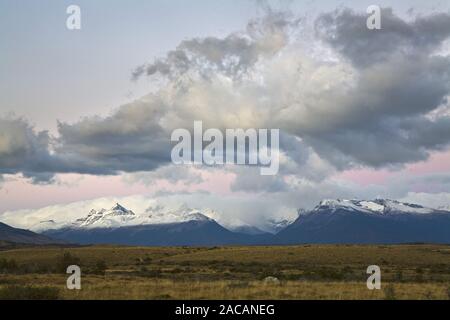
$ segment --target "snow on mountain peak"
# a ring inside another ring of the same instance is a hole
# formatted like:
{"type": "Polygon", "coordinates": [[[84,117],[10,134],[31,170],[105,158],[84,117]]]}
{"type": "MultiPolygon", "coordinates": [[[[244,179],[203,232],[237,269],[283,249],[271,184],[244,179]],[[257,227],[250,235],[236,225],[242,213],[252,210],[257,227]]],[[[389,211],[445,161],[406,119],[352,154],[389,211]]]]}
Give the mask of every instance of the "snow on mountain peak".
{"type": "Polygon", "coordinates": [[[198,210],[188,208],[184,205],[174,208],[169,208],[159,205],[149,207],[143,214],[137,214],[117,203],[116,205],[108,210],[104,209],[98,210],[92,209],[86,217],[78,219],[72,224],[69,226],[75,228],[115,228],[128,226],[143,225],[160,224],[179,223],[191,221],[213,221],[198,210]]]}
{"type": "Polygon", "coordinates": [[[320,202],[319,205],[314,208],[313,211],[320,211],[325,209],[329,209],[330,210],[335,211],[338,209],[344,209],[352,211],[355,211],[366,210],[363,206],[359,205],[358,204],[356,200],[336,199],[325,199],[320,202]]]}
{"type": "Polygon", "coordinates": [[[149,221],[152,221],[152,224],[175,223],[191,221],[208,221],[212,220],[204,214],[198,210],[189,208],[184,205],[177,208],[169,208],[159,205],[155,207],[149,207],[146,211],[147,216],[149,221]]]}
{"type": "Polygon", "coordinates": [[[333,212],[339,209],[343,209],[349,211],[356,211],[368,213],[383,214],[383,215],[390,214],[408,213],[417,214],[424,214],[433,213],[435,209],[428,208],[415,204],[405,203],[394,200],[385,199],[365,200],[356,200],[329,199],[319,202],[321,203],[312,210],[315,211],[320,211],[328,209],[333,211],[333,212]]]}
{"type": "Polygon", "coordinates": [[[118,214],[122,213],[125,214],[129,214],[134,215],[134,213],[130,210],[129,210],[122,206],[118,203],[116,203],[116,205],[110,210],[116,212],[118,214]]]}
{"type": "Polygon", "coordinates": [[[133,211],[129,210],[122,206],[117,202],[116,205],[109,210],[103,209],[99,211],[92,209],[86,217],[75,220],[74,226],[79,227],[112,227],[119,226],[128,222],[134,219],[135,215],[133,211]]]}
{"type": "Polygon", "coordinates": [[[286,218],[284,219],[269,219],[266,223],[268,231],[267,229],[267,231],[272,233],[276,233],[280,231],[288,226],[293,223],[296,219],[297,218],[293,219],[286,218]]]}

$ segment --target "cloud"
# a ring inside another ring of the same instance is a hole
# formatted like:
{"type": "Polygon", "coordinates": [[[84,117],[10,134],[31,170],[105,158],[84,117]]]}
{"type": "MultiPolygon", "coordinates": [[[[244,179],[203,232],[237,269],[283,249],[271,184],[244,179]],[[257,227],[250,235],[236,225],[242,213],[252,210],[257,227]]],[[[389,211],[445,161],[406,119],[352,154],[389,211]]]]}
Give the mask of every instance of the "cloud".
{"type": "Polygon", "coordinates": [[[280,125],[302,139],[305,144],[311,146],[322,157],[332,162],[339,168],[347,168],[356,165],[363,165],[377,168],[385,166],[408,163],[426,159],[430,151],[443,149],[449,145],[442,142],[450,137],[443,127],[450,120],[448,116],[431,121],[427,115],[446,102],[450,83],[449,79],[450,62],[449,58],[431,57],[421,59],[409,60],[400,58],[383,62],[372,67],[360,70],[345,64],[323,65],[315,63],[303,64],[305,76],[300,76],[296,81],[297,92],[293,94],[298,96],[295,100],[285,106],[277,117],[280,125]]]}
{"type": "Polygon", "coordinates": [[[396,16],[391,8],[381,8],[381,22],[382,29],[377,31],[371,30],[366,27],[367,14],[359,13],[347,8],[323,14],[315,21],[315,29],[318,37],[328,43],[337,51],[356,65],[360,67],[366,67],[389,59],[394,55],[410,57],[429,54],[441,46],[443,42],[450,36],[450,15],[446,13],[437,13],[426,16],[418,16],[411,23],[396,16]]]}
{"type": "MultiPolygon", "coordinates": [[[[446,172],[440,172],[438,173],[432,173],[417,175],[400,174],[396,175],[390,179],[387,184],[388,194],[395,194],[396,198],[401,198],[412,192],[416,193],[420,193],[437,194],[447,192],[450,188],[450,174],[446,172]]],[[[450,205],[448,202],[447,205],[450,205]]]]}
{"type": "Polygon", "coordinates": [[[431,152],[447,150],[450,142],[450,116],[444,112],[436,112],[447,106],[450,93],[450,55],[435,53],[450,36],[450,16],[445,13],[419,17],[411,21],[402,20],[389,9],[382,10],[382,30],[374,31],[366,29],[365,15],[345,9],[321,15],[314,23],[316,39],[309,36],[306,45],[300,31],[308,30],[302,21],[287,13],[269,12],[263,18],[250,21],[245,31],[233,33],[223,38],[209,37],[185,40],[165,56],[137,68],[133,75],[136,79],[145,75],[165,80],[153,93],[119,108],[109,116],[85,118],[73,123],[58,123],[58,136],[50,137],[47,132],[37,132],[23,120],[2,120],[0,128],[0,174],[20,173],[36,182],[49,181],[54,174],[70,172],[103,175],[147,172],[148,180],[164,178],[170,181],[195,178],[170,170],[170,134],[174,128],[192,128],[194,120],[202,120],[205,128],[280,128],[281,165],[279,177],[266,178],[253,175],[253,168],[233,168],[238,175],[232,187],[235,191],[286,192],[286,179],[302,181],[304,185],[321,183],[337,171],[356,167],[391,168],[427,159],[431,152]],[[307,46],[319,49],[312,53],[307,46]]]}
{"type": "Polygon", "coordinates": [[[150,76],[157,73],[175,79],[190,71],[195,71],[204,77],[219,72],[231,77],[236,78],[244,74],[257,64],[259,59],[271,57],[288,44],[289,39],[287,30],[295,28],[301,20],[289,19],[290,14],[285,12],[272,12],[261,19],[251,21],[247,26],[246,31],[233,33],[222,39],[214,37],[196,38],[182,41],[175,50],[168,52],[165,58],[160,58],[151,63],[137,67],[133,74],[133,79],[137,79],[144,74],[150,76]]]}
{"type": "Polygon", "coordinates": [[[109,118],[86,118],[74,124],[58,123],[59,137],[50,137],[46,131],[36,132],[26,120],[20,119],[0,119],[0,174],[12,174],[21,173],[25,178],[30,178],[32,183],[43,184],[53,181],[54,174],[61,173],[76,173],[102,175],[114,175],[123,172],[150,171],[170,162],[170,150],[171,146],[169,134],[153,121],[152,112],[146,107],[140,108],[142,101],[122,108],[109,118]]]}
{"type": "Polygon", "coordinates": [[[171,183],[176,183],[180,182],[186,185],[199,184],[204,182],[201,172],[192,168],[188,168],[183,166],[171,165],[161,167],[151,172],[141,172],[126,174],[124,177],[125,181],[132,183],[142,183],[148,186],[157,184],[157,182],[162,180],[167,181],[171,183]]]}
{"type": "Polygon", "coordinates": [[[270,193],[287,191],[288,187],[282,176],[278,175],[268,176],[261,176],[259,169],[254,168],[248,168],[240,167],[235,170],[236,174],[236,178],[231,185],[231,191],[256,192],[268,192],[270,193]]]}
{"type": "Polygon", "coordinates": [[[115,174],[122,172],[151,171],[170,161],[171,144],[169,131],[163,128],[159,122],[164,111],[164,106],[160,105],[157,97],[150,95],[127,105],[123,106],[110,116],[105,118],[86,118],[73,124],[63,123],[58,124],[59,135],[55,149],[58,154],[62,155],[69,165],[74,164],[73,170],[77,172],[83,172],[95,174],[115,174]]]}
{"type": "Polygon", "coordinates": [[[10,174],[23,173],[24,176],[31,177],[36,183],[52,179],[55,168],[59,166],[58,161],[51,155],[49,150],[50,138],[47,131],[36,132],[25,120],[8,118],[4,119],[0,119],[0,174],[10,174]]]}
{"type": "Polygon", "coordinates": [[[421,204],[421,205],[433,208],[438,208],[443,207],[450,208],[450,193],[446,192],[436,193],[414,192],[409,192],[406,196],[399,200],[405,202],[421,204]]]}

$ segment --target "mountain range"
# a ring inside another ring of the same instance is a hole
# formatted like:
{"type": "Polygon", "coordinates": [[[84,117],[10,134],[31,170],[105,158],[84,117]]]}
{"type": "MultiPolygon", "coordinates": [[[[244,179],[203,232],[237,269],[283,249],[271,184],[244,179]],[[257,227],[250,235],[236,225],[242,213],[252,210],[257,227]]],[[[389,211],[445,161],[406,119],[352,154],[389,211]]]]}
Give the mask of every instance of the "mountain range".
{"type": "Polygon", "coordinates": [[[56,240],[51,238],[44,235],[38,234],[31,231],[22,229],[14,228],[10,226],[0,222],[0,242],[2,245],[13,244],[26,244],[39,245],[58,244],[62,244],[66,241],[56,240]]]}
{"type": "Polygon", "coordinates": [[[300,217],[293,223],[278,233],[276,243],[281,244],[310,243],[413,243],[419,242],[434,243],[450,243],[450,211],[432,209],[414,204],[404,203],[392,200],[377,199],[372,201],[344,200],[327,200],[323,201],[311,211],[300,217]]]}
{"type": "MultiPolygon", "coordinates": [[[[315,243],[396,243],[430,242],[435,243],[450,243],[450,213],[447,208],[437,209],[427,208],[419,205],[385,199],[365,200],[341,200],[323,200],[314,209],[307,211],[299,210],[298,218],[292,221],[286,219],[269,221],[275,231],[274,234],[266,232],[255,227],[243,224],[229,228],[224,227],[215,220],[217,213],[211,209],[201,210],[191,209],[185,206],[177,208],[153,207],[147,209],[144,213],[138,214],[117,203],[110,209],[92,210],[86,215],[73,221],[59,221],[50,220],[42,221],[32,227],[39,235],[25,230],[11,228],[11,231],[18,230],[17,237],[24,231],[37,236],[36,243],[40,244],[51,239],[81,244],[97,244],[102,243],[128,245],[168,246],[185,245],[200,246],[223,245],[259,245],[315,243]]],[[[6,237],[0,227],[0,240],[6,237]]]]}
{"type": "Polygon", "coordinates": [[[88,244],[109,243],[127,245],[167,246],[186,245],[205,246],[210,245],[253,244],[262,243],[268,234],[261,232],[252,235],[230,231],[199,211],[185,207],[174,211],[157,210],[163,208],[154,208],[147,210],[144,215],[138,215],[117,203],[112,209],[92,210],[86,217],[78,219],[73,223],[60,228],[43,230],[43,234],[56,239],[61,239],[80,244],[88,244]]]}

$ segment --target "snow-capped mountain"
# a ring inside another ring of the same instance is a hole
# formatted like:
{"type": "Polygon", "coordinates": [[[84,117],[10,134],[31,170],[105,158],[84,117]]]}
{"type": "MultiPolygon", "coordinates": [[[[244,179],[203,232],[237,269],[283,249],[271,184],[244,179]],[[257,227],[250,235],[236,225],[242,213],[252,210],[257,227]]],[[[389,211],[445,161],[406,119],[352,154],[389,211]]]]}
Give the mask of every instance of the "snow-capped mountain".
{"type": "Polygon", "coordinates": [[[406,243],[417,242],[450,243],[450,212],[428,208],[419,205],[384,199],[368,200],[323,200],[312,210],[301,216],[293,223],[278,233],[276,242],[282,244],[311,243],[406,243]]]}
{"type": "MultiPolygon", "coordinates": [[[[182,206],[170,208],[158,205],[149,207],[143,214],[137,214],[118,204],[110,209],[91,210],[88,215],[62,227],[56,228],[54,223],[45,220],[44,224],[53,228],[42,230],[43,234],[55,238],[81,244],[113,244],[161,246],[171,245],[215,245],[248,244],[262,244],[266,239],[264,234],[247,234],[230,231],[198,210],[182,206]]],[[[214,215],[213,210],[206,210],[207,214],[214,215]]]]}
{"type": "Polygon", "coordinates": [[[239,233],[254,235],[268,233],[275,233],[284,228],[297,218],[290,218],[268,219],[261,228],[249,224],[237,219],[223,219],[223,214],[211,209],[205,208],[200,210],[190,208],[184,204],[169,206],[158,204],[151,205],[141,213],[134,212],[117,203],[110,209],[91,209],[87,215],[72,221],[66,221],[44,220],[32,226],[33,230],[42,232],[48,230],[68,228],[84,229],[115,228],[143,225],[156,225],[180,223],[191,221],[215,221],[222,226],[231,231],[239,233]]]}
{"type": "Polygon", "coordinates": [[[449,211],[450,211],[450,205],[445,205],[447,206],[441,206],[437,208],[438,210],[449,211]]]}
{"type": "Polygon", "coordinates": [[[110,209],[99,209],[101,210],[92,209],[85,217],[79,218],[72,222],[66,222],[58,223],[53,220],[41,221],[38,225],[34,226],[34,230],[44,231],[54,229],[70,228],[77,229],[90,229],[113,228],[127,227],[141,225],[154,225],[179,223],[191,221],[205,221],[212,220],[198,210],[189,208],[183,205],[175,208],[168,208],[159,205],[147,208],[144,213],[138,214],[126,208],[118,203],[110,209]]]}
{"type": "Polygon", "coordinates": [[[157,205],[159,206],[147,208],[145,213],[146,217],[143,220],[141,224],[156,224],[173,223],[177,223],[191,221],[204,221],[215,220],[210,217],[215,215],[215,211],[210,209],[200,210],[190,208],[185,205],[173,208],[167,208],[163,206],[157,205]]]}
{"type": "Polygon", "coordinates": [[[298,216],[295,218],[273,219],[269,219],[266,223],[267,229],[271,231],[271,233],[272,233],[276,234],[290,225],[298,218],[298,216]]]}
{"type": "Polygon", "coordinates": [[[126,224],[135,219],[136,215],[132,211],[125,208],[118,203],[115,206],[108,210],[102,209],[99,211],[92,209],[87,216],[83,218],[77,219],[73,226],[76,226],[81,228],[86,227],[86,228],[107,227],[117,227],[126,224]]]}
{"type": "Polygon", "coordinates": [[[163,195],[151,197],[141,196],[117,197],[107,197],[62,204],[56,204],[42,208],[0,212],[0,221],[19,228],[27,229],[37,232],[66,228],[91,228],[108,227],[113,228],[124,226],[171,223],[209,218],[214,220],[228,230],[253,234],[263,232],[275,233],[297,217],[294,209],[288,207],[279,208],[272,212],[266,210],[259,215],[257,210],[253,211],[251,205],[245,210],[235,210],[225,211],[220,203],[217,204],[209,199],[194,198],[188,197],[180,199],[176,196],[163,195]],[[117,201],[125,211],[113,209],[117,201]]]}
{"type": "Polygon", "coordinates": [[[321,201],[319,205],[314,208],[311,212],[322,212],[327,210],[335,211],[341,209],[352,211],[357,211],[366,213],[379,214],[383,215],[407,213],[410,214],[428,214],[436,212],[437,210],[431,208],[427,208],[420,205],[400,202],[395,200],[384,199],[366,200],[350,200],[333,199],[321,201]]]}
{"type": "MultiPolygon", "coordinates": [[[[18,227],[34,230],[50,237],[74,243],[101,243],[143,245],[188,245],[265,244],[332,243],[386,243],[431,242],[450,243],[450,212],[442,209],[432,209],[420,205],[385,199],[365,200],[324,200],[311,210],[304,211],[281,210],[269,217],[260,219],[256,225],[244,222],[236,217],[232,218],[211,209],[194,209],[182,204],[167,203],[151,200],[135,212],[117,203],[109,209],[103,209],[113,202],[107,199],[94,205],[86,205],[80,211],[78,206],[69,206],[56,210],[43,209],[16,220],[24,223],[18,227]]],[[[4,216],[11,218],[20,216],[12,213],[4,216]]]]}

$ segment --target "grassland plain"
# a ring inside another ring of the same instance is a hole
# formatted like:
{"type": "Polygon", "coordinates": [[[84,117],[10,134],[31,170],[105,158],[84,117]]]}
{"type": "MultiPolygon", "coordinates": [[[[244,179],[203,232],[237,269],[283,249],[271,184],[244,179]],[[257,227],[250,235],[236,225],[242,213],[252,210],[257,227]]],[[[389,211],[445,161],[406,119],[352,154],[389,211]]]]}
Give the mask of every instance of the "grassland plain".
{"type": "Polygon", "coordinates": [[[0,251],[0,299],[14,298],[19,299],[33,298],[56,299],[450,299],[450,246],[440,245],[418,245],[318,245],[230,247],[137,247],[115,246],[57,247],[5,248],[0,251]],[[82,270],[82,290],[66,290],[67,275],[63,271],[68,264],[78,264],[82,270]],[[366,286],[367,275],[366,270],[368,265],[379,265],[382,272],[382,290],[368,290],[366,286]],[[280,283],[267,283],[263,280],[269,275],[279,278],[280,283]]]}

